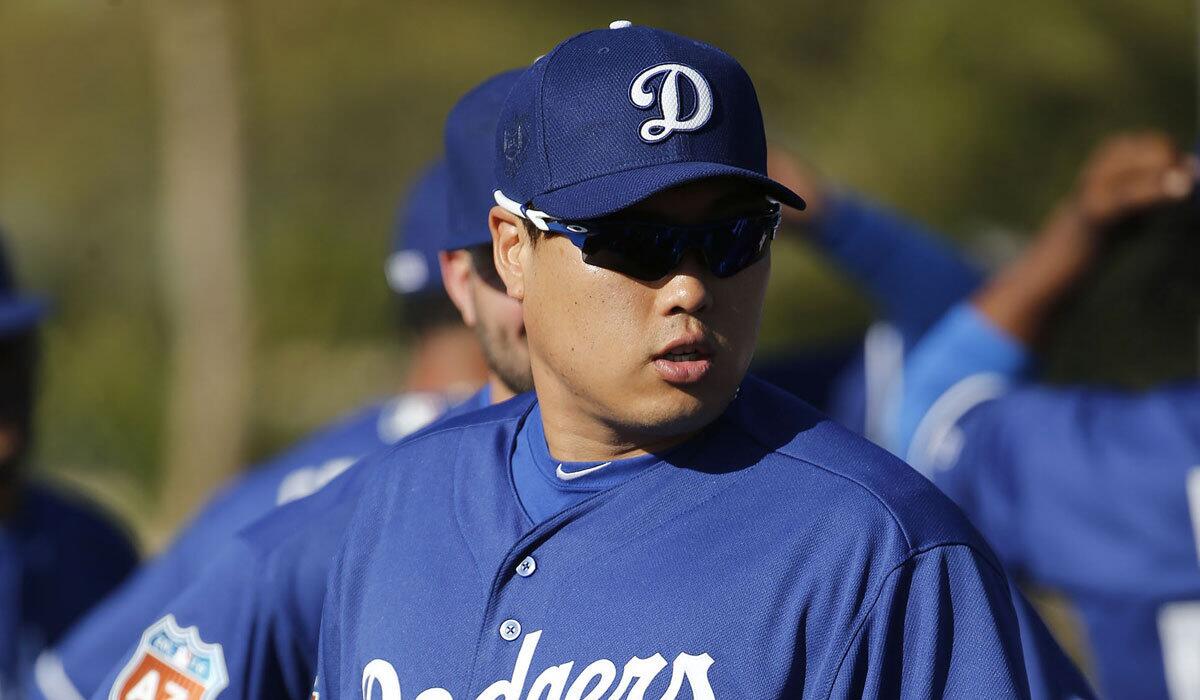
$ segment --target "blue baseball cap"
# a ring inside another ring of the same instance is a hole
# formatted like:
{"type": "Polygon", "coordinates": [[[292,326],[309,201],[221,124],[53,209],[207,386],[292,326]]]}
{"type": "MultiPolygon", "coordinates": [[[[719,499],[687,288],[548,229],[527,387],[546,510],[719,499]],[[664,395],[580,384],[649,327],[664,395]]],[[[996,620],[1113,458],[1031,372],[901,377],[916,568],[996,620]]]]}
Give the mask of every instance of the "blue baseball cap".
{"type": "Polygon", "coordinates": [[[444,249],[453,250],[489,243],[492,239],[487,223],[489,211],[494,204],[493,194],[496,189],[493,164],[495,136],[502,108],[511,89],[526,69],[522,68],[505,72],[487,79],[464,95],[454,106],[447,118],[444,131],[444,144],[449,174],[448,217],[449,225],[444,249]]]}
{"type": "Polygon", "coordinates": [[[759,184],[767,195],[798,210],[805,206],[800,196],[767,176],[765,133],[757,96],[749,76],[734,58],[710,45],[665,31],[618,21],[606,29],[590,31],[569,38],[539,59],[518,79],[503,108],[494,145],[497,204],[519,211],[540,226],[539,218],[588,219],[608,215],[674,186],[711,177],[731,176],[759,184]]]}
{"type": "Polygon", "coordinates": [[[3,242],[3,235],[0,231],[0,336],[15,334],[30,329],[47,314],[49,306],[45,300],[19,294],[8,258],[6,248],[3,242]]]}
{"type": "Polygon", "coordinates": [[[393,247],[385,266],[385,274],[390,288],[396,293],[405,296],[416,295],[443,290],[437,253],[443,249],[447,230],[447,216],[448,170],[444,160],[439,160],[426,168],[411,187],[397,211],[393,231],[393,247]]]}

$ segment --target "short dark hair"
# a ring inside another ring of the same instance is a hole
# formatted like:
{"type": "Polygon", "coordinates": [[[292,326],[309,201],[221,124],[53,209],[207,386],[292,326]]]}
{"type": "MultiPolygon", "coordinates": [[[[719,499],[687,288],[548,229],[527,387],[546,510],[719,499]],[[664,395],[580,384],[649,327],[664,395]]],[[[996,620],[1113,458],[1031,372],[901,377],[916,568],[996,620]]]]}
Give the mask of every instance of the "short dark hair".
{"type": "Polygon", "coordinates": [[[1195,262],[1200,256],[1200,238],[1194,234],[1200,224],[1200,207],[1189,201],[1157,208],[1117,224],[1105,236],[1106,251],[1087,278],[1062,306],[1048,332],[1042,355],[1046,376],[1050,381],[1112,384],[1137,389],[1195,377],[1195,359],[1200,348],[1195,327],[1200,316],[1200,276],[1195,275],[1195,262]]]}
{"type": "Polygon", "coordinates": [[[528,219],[522,218],[521,221],[524,228],[530,239],[532,245],[536,246],[538,241],[544,234],[544,232],[536,226],[528,219]]]}

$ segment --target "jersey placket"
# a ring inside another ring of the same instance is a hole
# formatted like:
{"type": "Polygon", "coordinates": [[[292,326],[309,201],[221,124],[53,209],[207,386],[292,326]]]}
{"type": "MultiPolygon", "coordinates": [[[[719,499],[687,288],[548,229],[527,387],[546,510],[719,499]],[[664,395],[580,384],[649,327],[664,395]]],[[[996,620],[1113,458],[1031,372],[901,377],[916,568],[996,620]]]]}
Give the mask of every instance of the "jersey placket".
{"type": "MultiPolygon", "coordinates": [[[[511,697],[518,697],[518,693],[531,682],[539,665],[532,662],[538,642],[547,622],[547,613],[554,607],[556,586],[555,571],[562,571],[571,563],[562,553],[562,547],[553,547],[555,538],[566,534],[562,531],[592,509],[586,503],[575,506],[534,528],[514,544],[496,571],[478,641],[468,697],[475,698],[494,685],[511,689],[511,697]]],[[[510,697],[502,694],[493,694],[486,697],[510,697]]]]}

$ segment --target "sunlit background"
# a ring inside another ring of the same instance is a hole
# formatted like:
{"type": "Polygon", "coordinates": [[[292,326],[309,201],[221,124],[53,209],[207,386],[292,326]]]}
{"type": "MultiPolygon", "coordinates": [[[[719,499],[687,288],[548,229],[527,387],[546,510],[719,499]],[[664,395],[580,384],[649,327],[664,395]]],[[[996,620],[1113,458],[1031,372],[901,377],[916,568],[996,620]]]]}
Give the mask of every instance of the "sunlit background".
{"type": "MultiPolygon", "coordinates": [[[[24,286],[53,299],[57,310],[46,326],[37,470],[85,488],[124,516],[152,548],[222,479],[340,413],[398,388],[406,359],[382,273],[396,201],[418,169],[439,153],[442,119],[459,94],[493,72],[527,63],[570,34],[625,18],[694,36],[726,49],[743,61],[757,84],[771,138],[801,154],[832,180],[889,203],[993,262],[1009,252],[1068,188],[1089,146],[1111,130],[1155,126],[1190,145],[1196,137],[1196,18],[1183,0],[882,0],[648,3],[381,2],[0,0],[0,213],[24,286]]],[[[1156,281],[1143,298],[1097,282],[1095,296],[1078,302],[1048,363],[1060,375],[1137,384],[1196,369],[1196,318],[1177,344],[1131,325],[1165,287],[1156,281]]],[[[794,235],[778,248],[762,353],[861,333],[870,308],[794,235]]],[[[1163,280],[1158,266],[1176,256],[1171,237],[1149,237],[1131,248],[1114,280],[1163,280]]]]}

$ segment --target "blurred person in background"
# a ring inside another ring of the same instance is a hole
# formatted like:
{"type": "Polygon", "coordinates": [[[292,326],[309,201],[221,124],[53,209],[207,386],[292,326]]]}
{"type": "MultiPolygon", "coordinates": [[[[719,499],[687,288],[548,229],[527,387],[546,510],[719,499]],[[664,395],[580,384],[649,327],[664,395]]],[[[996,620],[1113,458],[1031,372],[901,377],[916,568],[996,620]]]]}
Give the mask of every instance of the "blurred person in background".
{"type": "Polygon", "coordinates": [[[1116,236],[1145,234],[1149,220],[1170,225],[1174,271],[1156,270],[1192,307],[1192,320],[1174,334],[1192,345],[1200,311],[1199,210],[1187,197],[1195,188],[1197,165],[1161,133],[1117,135],[1101,145],[1082,170],[1076,189],[1061,201],[1021,257],[998,274],[970,300],[951,310],[912,352],[892,417],[892,446],[961,505],[1014,573],[1068,595],[1085,624],[1100,689],[1107,698],[1200,698],[1200,382],[1194,376],[1147,391],[1131,392],[1096,386],[1051,386],[1034,381],[1032,348],[1056,310],[1089,271],[1118,250],[1116,236]]]}
{"type": "MultiPolygon", "coordinates": [[[[94,696],[123,698],[138,689],[151,697],[165,678],[184,677],[195,683],[196,695],[227,700],[277,700],[306,697],[316,672],[318,632],[328,572],[362,488],[374,483],[360,478],[364,470],[356,466],[312,496],[281,507],[238,533],[233,544],[212,560],[205,575],[166,605],[146,632],[126,640],[127,653],[94,696]],[[152,642],[162,634],[188,646],[192,653],[209,659],[220,672],[198,674],[154,653],[152,642]]],[[[493,203],[492,147],[502,102],[521,71],[510,71],[486,80],[459,100],[446,120],[445,141],[448,176],[448,229],[441,254],[442,282],[466,325],[474,328],[490,369],[489,382],[477,395],[430,425],[422,434],[437,430],[472,408],[500,402],[533,387],[520,303],[507,295],[495,272],[487,215],[493,203]]],[[[443,469],[445,464],[405,464],[404,469],[443,469]]],[[[422,200],[422,206],[438,206],[433,200],[422,200]]]]}
{"type": "MultiPolygon", "coordinates": [[[[858,193],[830,185],[799,157],[777,146],[770,151],[769,168],[774,177],[795,191],[805,192],[808,207],[802,212],[788,210],[785,220],[800,237],[779,236],[781,240],[809,244],[868,296],[878,315],[861,342],[818,349],[800,349],[754,368],[754,372],[823,409],[844,425],[883,445],[886,438],[886,402],[896,387],[902,385],[906,349],[912,349],[944,313],[971,295],[985,279],[985,275],[947,242],[946,237],[858,193]]],[[[1090,688],[1048,630],[1038,613],[1013,583],[1010,587],[1021,633],[1032,699],[1091,697],[1090,688]]]]}
{"type": "Polygon", "coordinates": [[[780,235],[780,241],[810,245],[869,298],[877,317],[860,341],[799,350],[755,364],[754,373],[817,406],[846,426],[879,444],[884,444],[883,408],[891,386],[901,379],[905,349],[913,347],[931,325],[955,304],[969,296],[983,280],[985,274],[947,243],[946,237],[856,192],[829,184],[798,156],[777,145],[770,149],[768,166],[772,176],[793,190],[809,193],[805,211],[784,210],[784,223],[801,236],[780,235]]]}
{"type": "Polygon", "coordinates": [[[438,251],[443,245],[446,227],[446,168],[440,161],[426,170],[416,182],[397,216],[393,250],[386,266],[386,278],[397,299],[397,322],[413,339],[411,362],[406,374],[404,391],[395,397],[362,408],[320,430],[292,448],[233,481],[211,500],[165,551],[142,567],[129,581],[82,620],[55,648],[40,654],[27,693],[30,697],[69,700],[90,696],[140,633],[159,616],[164,605],[198,579],[238,530],[279,506],[317,491],[362,456],[394,442],[429,423],[487,380],[487,366],[471,328],[466,327],[440,285],[438,251]]]}
{"type": "Polygon", "coordinates": [[[56,643],[78,617],[112,591],[135,568],[138,557],[126,533],[89,504],[29,481],[27,470],[34,432],[34,411],[40,350],[36,326],[47,310],[44,301],[18,294],[0,234],[0,698],[15,698],[39,650],[56,643]]]}

